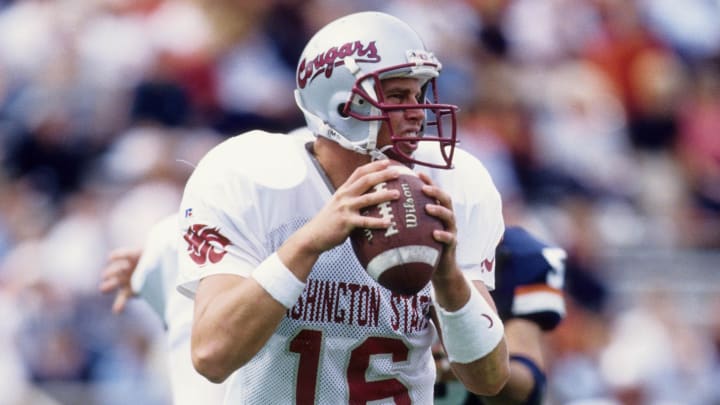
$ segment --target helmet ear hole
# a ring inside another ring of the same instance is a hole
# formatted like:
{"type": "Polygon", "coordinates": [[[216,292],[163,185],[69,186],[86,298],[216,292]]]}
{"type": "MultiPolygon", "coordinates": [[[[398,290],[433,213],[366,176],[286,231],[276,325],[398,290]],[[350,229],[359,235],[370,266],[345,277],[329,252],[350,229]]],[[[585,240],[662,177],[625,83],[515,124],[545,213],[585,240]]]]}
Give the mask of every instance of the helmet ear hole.
{"type": "Polygon", "coordinates": [[[337,105],[337,111],[340,116],[344,118],[348,118],[350,116],[344,112],[345,104],[341,104],[343,103],[337,105]]]}

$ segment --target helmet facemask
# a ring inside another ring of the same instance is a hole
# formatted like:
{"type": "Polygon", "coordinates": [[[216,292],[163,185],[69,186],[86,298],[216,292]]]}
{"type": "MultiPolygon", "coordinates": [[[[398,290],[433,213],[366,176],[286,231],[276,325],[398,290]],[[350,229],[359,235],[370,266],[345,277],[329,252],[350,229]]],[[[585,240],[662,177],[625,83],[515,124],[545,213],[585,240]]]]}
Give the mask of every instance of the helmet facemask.
{"type": "MultiPolygon", "coordinates": [[[[390,157],[407,164],[415,164],[444,169],[451,168],[456,142],[455,128],[457,106],[439,103],[436,82],[436,65],[429,63],[425,65],[410,64],[395,66],[370,73],[359,77],[352,89],[350,99],[343,105],[341,114],[362,121],[377,121],[376,130],[370,136],[366,147],[368,151],[375,148],[380,125],[384,122],[389,130],[391,144],[378,149],[380,156],[390,157]],[[417,104],[388,104],[382,89],[381,80],[399,77],[415,78],[426,81],[422,87],[422,96],[417,104]],[[394,133],[390,120],[389,112],[409,109],[423,110],[425,118],[417,135],[411,137],[394,133]],[[442,161],[438,162],[419,161],[399,147],[405,143],[415,144],[419,142],[436,142],[439,148],[442,161]],[[427,70],[418,69],[431,67],[435,73],[428,78],[427,70]],[[407,71],[411,71],[398,75],[397,71],[407,71]]],[[[368,153],[376,158],[373,153],[368,153]]]]}

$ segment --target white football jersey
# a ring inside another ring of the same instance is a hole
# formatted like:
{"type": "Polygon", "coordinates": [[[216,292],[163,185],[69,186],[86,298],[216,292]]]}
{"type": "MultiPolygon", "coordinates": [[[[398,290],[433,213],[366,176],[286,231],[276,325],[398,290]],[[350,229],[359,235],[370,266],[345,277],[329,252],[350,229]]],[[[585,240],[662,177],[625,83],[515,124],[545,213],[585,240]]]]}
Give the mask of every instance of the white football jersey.
{"type": "MultiPolygon", "coordinates": [[[[437,335],[428,313],[432,304],[430,284],[411,298],[395,294],[376,283],[359,264],[348,241],[322,254],[314,266],[304,291],[266,344],[247,364],[231,376],[226,397],[226,404],[318,404],[371,403],[432,404],[435,369],[430,347],[437,335]]],[[[278,249],[286,239],[318,213],[334,192],[306,146],[313,138],[301,135],[287,135],[253,131],[227,140],[209,152],[188,181],[180,208],[181,226],[186,242],[179,247],[180,275],[178,289],[191,297],[202,278],[215,274],[234,274],[246,277],[266,258],[278,249]]],[[[492,288],[495,250],[503,231],[500,196],[482,165],[466,153],[458,150],[453,171],[418,168],[429,173],[437,184],[451,193],[458,222],[458,263],[472,278],[483,280],[492,288]]],[[[423,146],[417,153],[434,153],[423,146]]]]}

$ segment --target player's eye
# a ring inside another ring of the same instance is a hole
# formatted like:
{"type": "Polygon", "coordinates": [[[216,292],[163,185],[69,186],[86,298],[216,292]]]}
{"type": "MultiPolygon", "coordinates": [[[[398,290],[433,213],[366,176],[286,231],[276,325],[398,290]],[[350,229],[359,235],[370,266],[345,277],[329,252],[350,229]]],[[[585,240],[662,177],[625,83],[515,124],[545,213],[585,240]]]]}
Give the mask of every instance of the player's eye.
{"type": "Polygon", "coordinates": [[[403,99],[403,95],[399,93],[391,93],[387,95],[386,94],[386,99],[390,102],[395,103],[393,104],[398,104],[402,103],[403,99]]]}

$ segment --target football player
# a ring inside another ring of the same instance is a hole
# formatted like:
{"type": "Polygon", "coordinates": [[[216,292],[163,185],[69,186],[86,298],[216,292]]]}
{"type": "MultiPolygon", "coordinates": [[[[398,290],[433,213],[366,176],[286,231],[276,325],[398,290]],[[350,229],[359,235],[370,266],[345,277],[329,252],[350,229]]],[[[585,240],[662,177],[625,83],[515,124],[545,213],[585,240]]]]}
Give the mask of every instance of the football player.
{"type": "Polygon", "coordinates": [[[172,214],[156,224],[151,229],[142,248],[118,248],[110,252],[107,264],[102,273],[100,291],[104,293],[116,292],[112,310],[116,313],[123,312],[130,298],[140,298],[150,306],[165,326],[168,345],[168,373],[171,389],[172,403],[176,405],[221,404],[225,391],[224,384],[211,383],[194,369],[190,355],[190,336],[193,313],[193,303],[176,291],[175,281],[177,277],[177,216],[172,214]]]}
{"type": "Polygon", "coordinates": [[[379,12],[362,12],[336,19],[317,32],[305,47],[298,65],[295,98],[313,135],[312,139],[253,131],[225,140],[202,159],[186,184],[179,212],[183,244],[179,249],[178,290],[194,300],[191,353],[195,368],[212,382],[228,381],[226,403],[293,403],[297,404],[384,403],[432,403],[435,372],[431,346],[439,334],[449,358],[450,367],[470,392],[486,395],[496,395],[510,376],[503,326],[488,290],[494,287],[495,250],[504,230],[500,195],[483,165],[469,154],[455,147],[455,105],[439,103],[435,83],[442,66],[406,22],[379,12]],[[382,229],[391,226],[391,219],[362,216],[362,208],[399,198],[397,190],[379,189],[365,193],[375,185],[399,176],[388,157],[413,167],[426,184],[422,190],[438,203],[425,206],[427,213],[440,219],[446,229],[433,231],[434,238],[445,245],[432,280],[417,295],[405,296],[391,292],[374,281],[356,259],[348,237],[354,228],[382,229]]]}
{"type": "MultiPolygon", "coordinates": [[[[451,373],[447,373],[438,385],[438,403],[451,402],[465,404],[540,405],[543,399],[545,384],[545,365],[543,357],[542,334],[555,329],[565,315],[565,304],[563,296],[566,254],[565,249],[543,242],[521,227],[513,226],[507,228],[497,250],[496,287],[491,293],[504,324],[510,359],[511,374],[508,382],[497,396],[480,398],[462,391],[453,391],[445,384],[456,384],[451,373]],[[454,394],[454,398],[444,398],[454,394]]],[[[445,364],[442,351],[437,347],[436,356],[440,369],[445,364]]]]}

